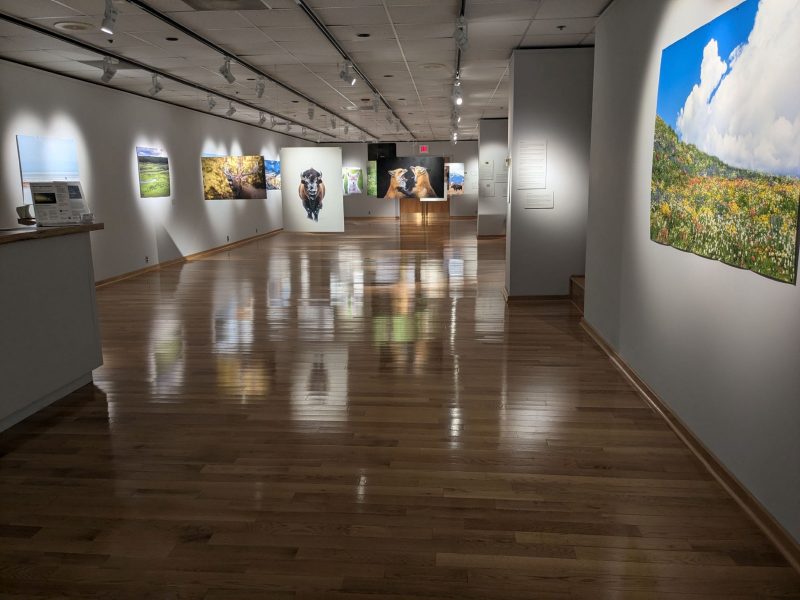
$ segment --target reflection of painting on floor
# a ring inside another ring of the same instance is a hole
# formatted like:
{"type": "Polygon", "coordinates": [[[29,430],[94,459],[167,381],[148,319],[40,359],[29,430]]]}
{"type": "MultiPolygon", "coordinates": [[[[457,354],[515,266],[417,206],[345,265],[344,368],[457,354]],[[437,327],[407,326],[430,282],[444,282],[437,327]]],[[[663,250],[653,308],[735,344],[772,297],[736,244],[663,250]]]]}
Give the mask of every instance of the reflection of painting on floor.
{"type": "Polygon", "coordinates": [[[795,283],[797,275],[797,241],[800,204],[800,106],[798,35],[793,23],[800,21],[800,0],[748,0],[664,50],[662,56],[654,146],[650,215],[651,240],[785,282],[795,283]]]}
{"type": "Polygon", "coordinates": [[[360,168],[343,167],[342,174],[343,194],[346,195],[363,194],[363,178],[362,169],[360,168]]]}
{"type": "Polygon", "coordinates": [[[465,167],[464,163],[448,163],[445,165],[448,188],[447,192],[448,196],[458,195],[462,195],[464,186],[465,176],[465,167]]]}
{"type": "Polygon", "coordinates": [[[168,157],[162,148],[137,147],[136,148],[140,197],[147,198],[168,197],[170,193],[170,175],[168,157]]]}
{"type": "Polygon", "coordinates": [[[228,156],[224,157],[201,157],[204,193],[204,198],[208,200],[219,199],[266,199],[266,180],[264,162],[262,156],[228,156]]]}
{"type": "Polygon", "coordinates": [[[266,180],[267,190],[281,190],[281,168],[280,161],[265,160],[266,180]]]}

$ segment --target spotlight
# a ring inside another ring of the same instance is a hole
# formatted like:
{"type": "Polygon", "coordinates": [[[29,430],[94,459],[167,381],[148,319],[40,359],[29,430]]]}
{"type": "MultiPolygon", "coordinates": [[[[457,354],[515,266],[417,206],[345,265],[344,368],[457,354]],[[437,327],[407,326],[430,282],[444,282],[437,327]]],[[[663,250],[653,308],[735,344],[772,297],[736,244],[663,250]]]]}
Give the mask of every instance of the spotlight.
{"type": "Polygon", "coordinates": [[[117,62],[113,59],[109,57],[103,57],[103,73],[100,80],[104,83],[109,83],[115,75],[117,71],[117,62]]]}
{"type": "Polygon", "coordinates": [[[258,122],[259,126],[263,126],[265,124],[266,120],[266,116],[263,112],[259,112],[259,117],[258,122]]]}
{"type": "Polygon", "coordinates": [[[208,109],[209,111],[213,111],[217,103],[213,95],[209,93],[207,96],[207,101],[208,109]]]}
{"type": "Polygon", "coordinates": [[[258,78],[256,85],[256,95],[258,99],[262,98],[265,92],[266,87],[266,83],[264,78],[258,78]]]}
{"type": "Polygon", "coordinates": [[[454,145],[457,144],[458,140],[458,133],[457,131],[453,131],[452,136],[452,140],[454,145]]]}
{"type": "Polygon", "coordinates": [[[343,81],[353,87],[357,81],[357,79],[354,73],[353,65],[350,61],[346,61],[343,65],[339,75],[343,81]]]}
{"type": "Polygon", "coordinates": [[[151,77],[152,85],[148,92],[151,96],[155,96],[163,90],[163,86],[158,78],[158,74],[153,73],[151,77]]]}
{"type": "Polygon", "coordinates": [[[301,133],[302,131],[302,136],[306,136],[307,134],[307,129],[306,127],[302,127],[301,133]]]}
{"type": "Polygon", "coordinates": [[[454,33],[454,39],[459,50],[463,52],[468,48],[468,38],[467,23],[464,16],[460,16],[456,21],[456,25],[454,33]]]}
{"type": "Polygon", "coordinates": [[[285,128],[287,133],[291,132],[292,128],[292,125],[288,122],[285,123],[285,128]]]}
{"type": "Polygon", "coordinates": [[[277,120],[275,116],[271,114],[270,119],[270,123],[272,128],[275,128],[277,124],[277,120]]]}
{"type": "Polygon", "coordinates": [[[309,104],[307,111],[308,118],[313,121],[315,114],[315,108],[313,105],[309,104]]]}
{"type": "Polygon", "coordinates": [[[460,89],[457,87],[455,87],[453,93],[453,100],[455,105],[460,107],[463,103],[463,96],[460,89]]]}
{"type": "Polygon", "coordinates": [[[105,0],[105,7],[104,18],[101,25],[100,30],[106,34],[113,35],[118,15],[118,9],[113,6],[112,0],[105,0]]]}
{"type": "Polygon", "coordinates": [[[224,77],[229,84],[233,84],[236,80],[235,76],[232,74],[230,66],[231,61],[230,57],[225,57],[223,65],[219,68],[218,72],[224,77]]]}
{"type": "Polygon", "coordinates": [[[226,110],[226,115],[227,117],[231,117],[235,114],[237,110],[235,106],[233,105],[232,101],[229,101],[229,107],[227,111],[226,110]]]}
{"type": "Polygon", "coordinates": [[[397,120],[395,123],[395,129],[396,133],[399,133],[400,129],[400,124],[397,120]]]}
{"type": "Polygon", "coordinates": [[[336,129],[336,118],[332,116],[330,119],[330,125],[331,129],[336,129]]]}
{"type": "Polygon", "coordinates": [[[345,123],[343,128],[344,134],[344,135],[348,135],[349,131],[349,124],[345,123]]]}

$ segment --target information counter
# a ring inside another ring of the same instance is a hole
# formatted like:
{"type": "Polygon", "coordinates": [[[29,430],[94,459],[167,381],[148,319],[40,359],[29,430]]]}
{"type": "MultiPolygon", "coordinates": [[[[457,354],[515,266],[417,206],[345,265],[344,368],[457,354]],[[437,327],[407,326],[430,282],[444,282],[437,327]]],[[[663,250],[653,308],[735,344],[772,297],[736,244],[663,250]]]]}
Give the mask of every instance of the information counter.
{"type": "Polygon", "coordinates": [[[92,381],[92,371],[103,363],[97,314],[90,237],[90,232],[103,229],[102,223],[73,226],[0,230],[0,431],[4,430],[44,407],[92,381]]]}

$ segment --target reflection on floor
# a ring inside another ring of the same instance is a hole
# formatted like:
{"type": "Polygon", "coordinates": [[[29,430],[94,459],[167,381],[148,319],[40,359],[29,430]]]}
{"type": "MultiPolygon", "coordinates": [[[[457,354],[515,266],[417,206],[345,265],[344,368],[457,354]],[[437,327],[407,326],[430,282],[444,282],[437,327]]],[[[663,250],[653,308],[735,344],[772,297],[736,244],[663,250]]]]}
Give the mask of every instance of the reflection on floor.
{"type": "Polygon", "coordinates": [[[96,372],[96,382],[0,436],[0,596],[7,598],[219,599],[312,598],[362,599],[731,598],[798,597],[800,579],[658,418],[650,412],[579,327],[577,312],[566,300],[506,307],[501,291],[504,277],[503,240],[476,242],[474,221],[435,222],[423,225],[354,220],[343,235],[282,234],[200,260],[112,285],[98,291],[106,365],[96,372]]]}

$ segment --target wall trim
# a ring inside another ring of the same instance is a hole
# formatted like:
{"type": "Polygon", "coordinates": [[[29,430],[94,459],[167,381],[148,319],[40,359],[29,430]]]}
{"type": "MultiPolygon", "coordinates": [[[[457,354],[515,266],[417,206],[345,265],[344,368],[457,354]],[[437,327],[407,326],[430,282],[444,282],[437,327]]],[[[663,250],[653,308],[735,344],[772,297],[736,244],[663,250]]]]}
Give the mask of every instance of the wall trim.
{"type": "Polygon", "coordinates": [[[736,502],[775,546],[793,568],[800,573],[800,543],[794,539],[761,503],[727,468],[703,443],[693,432],[627,363],[586,319],[581,319],[581,326],[631,384],[649,407],[661,417],[713,477],[736,502]]]}
{"type": "Polygon", "coordinates": [[[162,262],[146,267],[114,276],[95,282],[96,289],[103,287],[155,271],[171,266],[204,258],[210,255],[235,248],[242,245],[264,238],[274,235],[283,231],[283,227],[274,230],[239,240],[206,250],[162,262]]]}
{"type": "Polygon", "coordinates": [[[488,240],[505,239],[507,235],[503,234],[490,235],[486,234],[488,235],[478,235],[477,238],[479,240],[488,240]]]}

